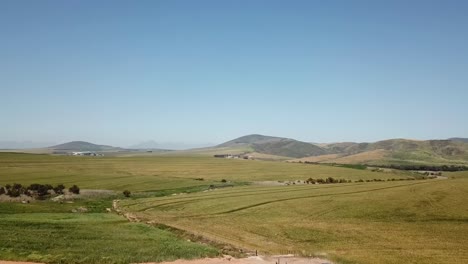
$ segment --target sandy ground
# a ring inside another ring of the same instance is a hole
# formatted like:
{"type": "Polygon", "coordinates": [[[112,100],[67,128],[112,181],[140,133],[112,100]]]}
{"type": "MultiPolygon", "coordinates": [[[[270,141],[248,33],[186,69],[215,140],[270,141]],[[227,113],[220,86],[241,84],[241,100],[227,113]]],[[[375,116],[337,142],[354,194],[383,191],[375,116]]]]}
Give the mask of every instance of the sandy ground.
{"type": "Polygon", "coordinates": [[[257,257],[252,257],[236,259],[229,256],[225,256],[224,258],[210,258],[191,260],[177,260],[172,262],[150,263],[142,263],[145,264],[332,264],[332,262],[323,259],[315,258],[301,258],[289,256],[285,256],[257,257]]]}

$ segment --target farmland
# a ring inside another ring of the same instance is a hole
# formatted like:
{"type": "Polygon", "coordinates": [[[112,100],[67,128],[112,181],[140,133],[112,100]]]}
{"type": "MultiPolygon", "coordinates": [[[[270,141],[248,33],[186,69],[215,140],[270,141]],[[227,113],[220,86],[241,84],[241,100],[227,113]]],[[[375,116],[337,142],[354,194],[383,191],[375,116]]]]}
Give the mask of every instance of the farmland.
{"type": "Polygon", "coordinates": [[[62,184],[69,185],[76,184],[83,188],[94,189],[145,191],[157,191],[198,186],[207,186],[218,183],[223,179],[233,182],[242,183],[256,181],[305,180],[309,178],[322,178],[333,177],[354,180],[401,178],[406,178],[407,174],[390,174],[318,165],[293,164],[282,162],[234,160],[218,159],[201,156],[164,156],[142,157],[101,157],[97,158],[6,153],[0,153],[0,185],[15,182],[26,184],[37,183],[62,184]],[[205,181],[196,181],[200,177],[205,181]]]}
{"type": "Polygon", "coordinates": [[[0,203],[0,260],[22,260],[51,263],[125,263],[151,261],[174,260],[180,258],[195,258],[218,255],[217,249],[207,246],[184,241],[168,231],[162,230],[138,223],[130,223],[125,219],[114,214],[105,213],[105,208],[112,202],[102,197],[100,201],[76,201],[72,204],[62,204],[44,201],[29,204],[13,203],[0,203]],[[90,211],[79,214],[70,212],[80,206],[86,206],[90,211]]]}
{"type": "Polygon", "coordinates": [[[468,227],[468,176],[467,172],[443,173],[448,179],[386,181],[390,179],[405,179],[414,177],[412,173],[399,171],[381,172],[341,167],[281,162],[219,159],[203,156],[160,155],[140,157],[79,157],[4,153],[0,153],[0,186],[13,183],[29,184],[33,183],[77,185],[84,190],[111,190],[100,196],[79,198],[70,203],[58,203],[47,200],[24,204],[13,202],[0,202],[0,259],[41,261],[51,263],[127,263],[137,261],[158,261],[219,255],[220,251],[212,246],[190,242],[160,227],[160,224],[182,230],[220,244],[228,244],[250,251],[258,250],[262,254],[289,254],[321,256],[342,263],[465,263],[468,259],[467,239],[468,227]],[[105,212],[114,199],[119,199],[119,208],[143,220],[153,222],[154,226],[138,223],[129,223],[124,217],[105,212]],[[329,178],[352,180],[352,183],[327,184],[318,185],[298,183],[309,178],[329,178]],[[275,186],[264,182],[294,182],[298,184],[275,186]],[[87,207],[86,213],[71,213],[76,207],[87,207]],[[126,198],[120,193],[124,190],[131,190],[132,198],[126,198]],[[373,179],[386,180],[375,182],[359,182],[373,179]]]}
{"type": "Polygon", "coordinates": [[[134,213],[137,217],[165,224],[201,235],[243,247],[248,250],[258,250],[267,254],[292,253],[306,255],[324,255],[341,263],[446,263],[465,263],[468,259],[468,237],[468,213],[465,196],[468,192],[468,178],[462,179],[380,183],[345,184],[321,186],[293,186],[264,188],[254,187],[245,187],[234,190],[219,190],[210,192],[163,198],[150,198],[133,201],[127,200],[121,203],[122,208],[134,213]]]}

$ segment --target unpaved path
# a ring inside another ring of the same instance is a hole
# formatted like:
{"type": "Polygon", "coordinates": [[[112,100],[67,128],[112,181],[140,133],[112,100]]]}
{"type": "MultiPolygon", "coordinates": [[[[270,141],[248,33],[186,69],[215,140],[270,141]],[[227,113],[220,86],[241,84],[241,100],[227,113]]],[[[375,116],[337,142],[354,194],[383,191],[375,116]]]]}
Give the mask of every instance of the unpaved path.
{"type": "MultiPolygon", "coordinates": [[[[209,258],[190,260],[182,260],[182,259],[171,262],[163,262],[155,263],[157,262],[140,263],[143,264],[334,264],[327,260],[316,258],[301,258],[289,256],[282,256],[260,257],[237,258],[233,258],[229,256],[225,256],[222,258],[209,258]]],[[[1,261],[0,259],[0,264],[42,264],[44,263],[30,262],[3,261],[1,261]]]]}
{"type": "Polygon", "coordinates": [[[226,256],[222,258],[210,258],[190,260],[177,260],[172,262],[148,263],[141,263],[144,264],[332,264],[332,262],[323,259],[315,258],[302,258],[290,256],[280,256],[262,257],[260,256],[236,259],[229,256],[226,256]]]}
{"type": "Polygon", "coordinates": [[[42,264],[44,263],[30,262],[25,262],[9,261],[4,261],[0,260],[0,264],[42,264]]]}

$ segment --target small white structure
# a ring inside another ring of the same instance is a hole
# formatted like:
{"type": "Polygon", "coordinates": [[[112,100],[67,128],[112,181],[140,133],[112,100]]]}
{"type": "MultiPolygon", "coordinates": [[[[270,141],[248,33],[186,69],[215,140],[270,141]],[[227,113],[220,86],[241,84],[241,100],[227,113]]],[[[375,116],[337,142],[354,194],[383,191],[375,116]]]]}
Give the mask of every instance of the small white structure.
{"type": "Polygon", "coordinates": [[[83,151],[81,152],[72,152],[72,155],[75,156],[103,156],[102,154],[98,154],[94,152],[88,151],[83,151]]]}

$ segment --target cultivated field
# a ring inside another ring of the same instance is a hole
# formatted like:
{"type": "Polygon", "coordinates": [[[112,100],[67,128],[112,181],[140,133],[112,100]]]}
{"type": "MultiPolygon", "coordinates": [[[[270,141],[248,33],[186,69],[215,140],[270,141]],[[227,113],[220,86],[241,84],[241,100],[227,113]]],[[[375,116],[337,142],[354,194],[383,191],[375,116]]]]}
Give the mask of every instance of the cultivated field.
{"type": "Polygon", "coordinates": [[[128,189],[132,191],[159,191],[171,189],[178,189],[219,184],[222,179],[237,183],[243,183],[255,181],[300,180],[305,180],[309,178],[323,178],[332,177],[353,180],[404,178],[408,177],[407,173],[396,174],[381,173],[368,171],[317,165],[295,164],[283,162],[259,161],[214,158],[202,156],[181,156],[125,157],[82,157],[41,155],[6,153],[0,153],[0,185],[15,182],[23,184],[42,183],[71,185],[76,184],[82,188],[93,189],[123,190],[128,189]],[[202,177],[203,181],[194,180],[202,177]]]}
{"type": "Polygon", "coordinates": [[[125,218],[106,211],[114,199],[119,199],[119,207],[142,219],[188,231],[216,242],[227,243],[250,251],[257,250],[262,254],[290,253],[321,256],[343,263],[466,263],[468,259],[468,222],[468,176],[467,172],[445,173],[447,180],[428,180],[369,182],[354,182],[358,180],[409,178],[414,176],[408,172],[385,173],[339,167],[280,162],[222,159],[200,156],[178,156],[170,155],[143,157],[78,157],[0,153],[0,186],[13,183],[29,184],[33,183],[77,185],[84,189],[115,190],[115,194],[104,192],[101,196],[83,197],[70,203],[60,203],[49,201],[35,201],[29,204],[0,202],[0,259],[40,261],[54,263],[121,263],[172,260],[179,258],[213,257],[219,254],[219,249],[187,241],[157,226],[153,227],[140,223],[129,223],[125,218]],[[328,178],[353,180],[353,183],[316,185],[297,183],[310,178],[328,178]],[[296,182],[288,186],[246,185],[250,182],[279,182],[296,182]],[[132,192],[132,198],[124,198],[120,191],[128,189],[132,192]],[[71,213],[80,206],[88,209],[82,213],[71,213]]]}
{"type": "Polygon", "coordinates": [[[141,219],[151,220],[208,237],[214,240],[230,243],[251,250],[257,250],[269,254],[289,253],[324,256],[342,263],[468,263],[468,209],[466,196],[468,192],[468,178],[461,179],[325,185],[315,186],[244,187],[228,190],[218,190],[209,192],[160,198],[152,198],[121,201],[120,206],[141,219]]]}

